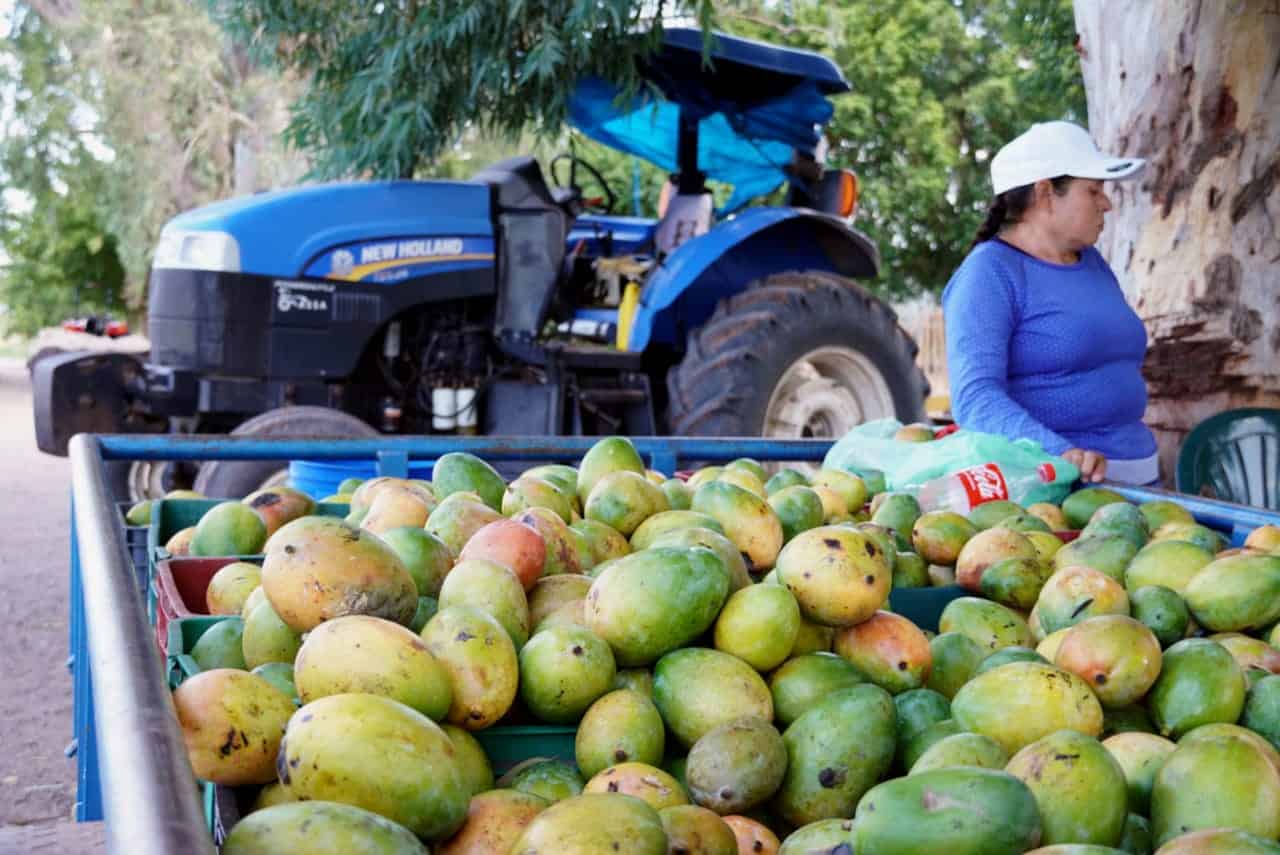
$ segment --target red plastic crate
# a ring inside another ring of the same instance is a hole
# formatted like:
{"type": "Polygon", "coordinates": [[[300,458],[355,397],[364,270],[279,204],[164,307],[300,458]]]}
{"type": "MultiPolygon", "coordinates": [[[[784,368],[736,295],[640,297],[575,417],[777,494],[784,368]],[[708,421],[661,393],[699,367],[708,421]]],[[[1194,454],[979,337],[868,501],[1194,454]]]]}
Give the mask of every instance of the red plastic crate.
{"type": "Polygon", "coordinates": [[[156,602],[155,623],[157,638],[161,651],[167,654],[169,622],[176,619],[209,614],[205,596],[210,580],[223,566],[245,559],[236,557],[216,557],[212,558],[176,557],[157,561],[155,571],[156,602]]]}

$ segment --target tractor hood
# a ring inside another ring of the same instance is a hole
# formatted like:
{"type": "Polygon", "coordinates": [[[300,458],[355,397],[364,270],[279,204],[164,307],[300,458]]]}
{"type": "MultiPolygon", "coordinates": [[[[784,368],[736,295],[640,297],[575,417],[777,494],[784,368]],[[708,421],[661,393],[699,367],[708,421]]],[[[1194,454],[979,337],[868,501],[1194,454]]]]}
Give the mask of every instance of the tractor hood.
{"type": "Polygon", "coordinates": [[[454,240],[492,236],[489,187],[484,184],[442,181],[386,181],[321,184],[245,196],[207,205],[175,217],[163,229],[154,267],[185,267],[283,277],[300,276],[324,252],[336,246],[399,238],[447,237],[454,240]],[[212,254],[211,261],[200,258],[212,254]]]}
{"type": "Polygon", "coordinates": [[[570,122],[588,136],[612,147],[643,158],[670,172],[676,169],[680,114],[698,119],[698,165],[708,178],[734,186],[734,191],[722,213],[732,212],[752,198],[771,191],[788,178],[784,170],[796,149],[811,154],[835,109],[826,96],[850,90],[838,67],[826,57],[807,51],[789,49],[722,34],[713,35],[708,67],[703,65],[701,30],[674,27],[665,31],[663,47],[645,62],[641,73],[655,88],[628,99],[610,82],[595,77],[580,80],[570,102],[570,122]]]}

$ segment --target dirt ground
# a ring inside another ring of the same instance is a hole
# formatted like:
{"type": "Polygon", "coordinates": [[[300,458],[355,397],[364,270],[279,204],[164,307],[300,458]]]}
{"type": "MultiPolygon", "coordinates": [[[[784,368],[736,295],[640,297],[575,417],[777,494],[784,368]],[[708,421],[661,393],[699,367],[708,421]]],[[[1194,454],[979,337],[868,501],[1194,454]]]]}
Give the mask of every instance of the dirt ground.
{"type": "Polygon", "coordinates": [[[0,646],[5,652],[0,677],[0,721],[4,730],[0,755],[0,852],[91,852],[102,850],[102,824],[76,826],[71,816],[75,798],[75,761],[64,756],[64,749],[72,738],[72,680],[64,664],[68,654],[69,461],[40,454],[34,445],[30,391],[24,365],[15,359],[0,363],[0,518],[8,522],[0,531],[0,646]]]}

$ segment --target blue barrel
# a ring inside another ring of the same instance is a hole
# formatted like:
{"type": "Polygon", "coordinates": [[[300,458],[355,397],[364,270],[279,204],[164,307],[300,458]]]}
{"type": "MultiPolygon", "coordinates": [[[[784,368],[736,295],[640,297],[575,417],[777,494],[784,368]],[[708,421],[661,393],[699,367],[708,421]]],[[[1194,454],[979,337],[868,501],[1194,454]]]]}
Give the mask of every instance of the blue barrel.
{"type": "MultiPolygon", "coordinates": [[[[377,475],[377,462],[369,459],[342,461],[317,461],[295,460],[289,464],[289,481],[292,486],[316,499],[321,499],[336,493],[339,483],[348,478],[370,479],[377,475]]],[[[414,479],[431,480],[434,460],[410,460],[408,464],[408,477],[414,479]]]]}

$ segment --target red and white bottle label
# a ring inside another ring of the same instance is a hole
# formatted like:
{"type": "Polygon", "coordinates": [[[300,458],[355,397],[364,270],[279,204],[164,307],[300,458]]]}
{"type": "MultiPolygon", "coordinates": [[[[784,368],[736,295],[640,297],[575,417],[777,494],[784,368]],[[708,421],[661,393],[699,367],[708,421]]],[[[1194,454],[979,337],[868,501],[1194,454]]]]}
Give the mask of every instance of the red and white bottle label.
{"type": "Polygon", "coordinates": [[[986,502],[1009,499],[1009,494],[1005,477],[996,464],[988,463],[957,472],[957,476],[966,493],[970,509],[986,502]]]}

